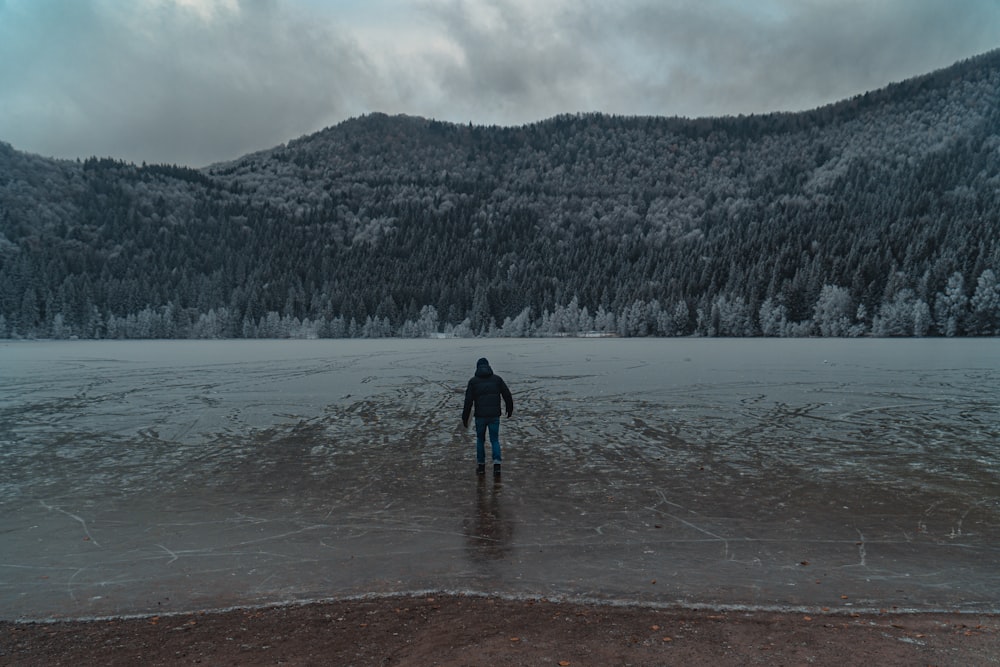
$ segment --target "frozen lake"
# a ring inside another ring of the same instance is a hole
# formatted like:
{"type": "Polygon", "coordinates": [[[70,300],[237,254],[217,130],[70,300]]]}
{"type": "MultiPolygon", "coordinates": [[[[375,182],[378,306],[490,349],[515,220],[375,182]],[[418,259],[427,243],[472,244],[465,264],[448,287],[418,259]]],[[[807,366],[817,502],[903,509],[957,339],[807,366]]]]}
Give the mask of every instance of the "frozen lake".
{"type": "Polygon", "coordinates": [[[1000,340],[544,339],[496,340],[5,342],[0,351],[0,618],[82,617],[176,611],[382,593],[434,590],[715,607],[999,611],[1000,592],[1000,340]],[[501,425],[505,461],[502,482],[475,477],[473,433],[458,429],[464,386],[483,355],[514,391],[515,416],[501,425]]]}

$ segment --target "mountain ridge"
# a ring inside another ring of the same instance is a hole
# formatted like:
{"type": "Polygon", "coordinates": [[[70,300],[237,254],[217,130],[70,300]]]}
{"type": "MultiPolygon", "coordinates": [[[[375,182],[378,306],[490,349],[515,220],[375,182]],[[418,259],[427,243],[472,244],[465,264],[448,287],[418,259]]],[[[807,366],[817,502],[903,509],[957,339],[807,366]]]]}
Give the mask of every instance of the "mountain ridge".
{"type": "Polygon", "coordinates": [[[134,165],[108,158],[80,162],[48,160],[0,147],[0,335],[112,337],[340,335],[546,335],[594,329],[621,335],[995,335],[1000,334],[1000,222],[1000,49],[935,72],[809,111],[693,119],[572,113],[512,128],[463,125],[410,116],[367,114],[274,147],[198,170],[170,165],[134,165]]]}

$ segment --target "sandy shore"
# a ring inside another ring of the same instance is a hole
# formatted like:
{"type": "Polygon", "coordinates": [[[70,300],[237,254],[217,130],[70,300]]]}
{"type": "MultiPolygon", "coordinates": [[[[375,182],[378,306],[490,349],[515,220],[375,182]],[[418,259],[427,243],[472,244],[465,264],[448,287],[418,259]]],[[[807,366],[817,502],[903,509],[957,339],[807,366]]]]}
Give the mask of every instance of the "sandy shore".
{"type": "Polygon", "coordinates": [[[0,623],[0,665],[357,665],[513,666],[518,665],[711,665],[718,667],[745,665],[926,665],[963,667],[1000,664],[1000,617],[994,615],[942,614],[858,614],[691,611],[438,595],[418,597],[391,597],[167,616],[44,623],[0,623]]]}

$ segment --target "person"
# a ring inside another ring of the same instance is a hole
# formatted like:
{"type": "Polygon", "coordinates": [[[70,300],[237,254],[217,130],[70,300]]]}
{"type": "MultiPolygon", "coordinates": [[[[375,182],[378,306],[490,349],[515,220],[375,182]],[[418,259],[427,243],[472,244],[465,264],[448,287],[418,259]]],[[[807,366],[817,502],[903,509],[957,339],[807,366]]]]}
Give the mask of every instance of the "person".
{"type": "Polygon", "coordinates": [[[494,475],[499,476],[501,472],[501,447],[499,439],[499,427],[501,412],[501,397],[505,405],[507,418],[511,418],[513,410],[513,400],[511,392],[502,378],[494,373],[487,359],[479,358],[475,374],[469,381],[466,390],[461,424],[467,429],[470,414],[475,406],[477,474],[485,475],[485,438],[488,430],[491,444],[494,475]]]}

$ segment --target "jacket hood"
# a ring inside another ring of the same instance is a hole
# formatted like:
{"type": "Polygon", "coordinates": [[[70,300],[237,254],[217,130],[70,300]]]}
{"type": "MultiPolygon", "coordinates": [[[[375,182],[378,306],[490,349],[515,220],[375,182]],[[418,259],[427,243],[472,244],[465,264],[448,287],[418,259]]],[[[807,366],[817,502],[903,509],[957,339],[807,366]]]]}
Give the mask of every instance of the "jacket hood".
{"type": "Polygon", "coordinates": [[[487,359],[485,358],[481,358],[477,361],[476,376],[483,377],[487,377],[493,374],[492,368],[491,368],[487,359]]]}

